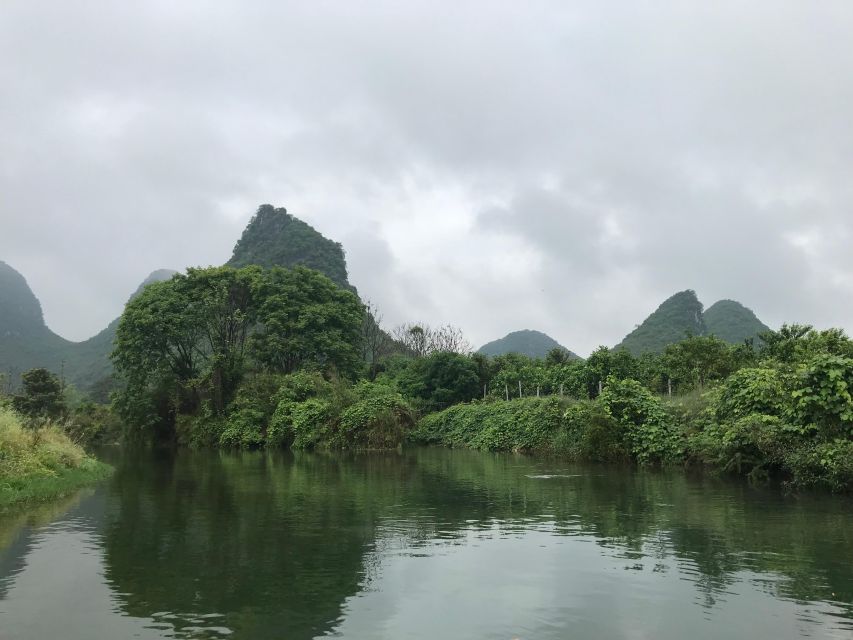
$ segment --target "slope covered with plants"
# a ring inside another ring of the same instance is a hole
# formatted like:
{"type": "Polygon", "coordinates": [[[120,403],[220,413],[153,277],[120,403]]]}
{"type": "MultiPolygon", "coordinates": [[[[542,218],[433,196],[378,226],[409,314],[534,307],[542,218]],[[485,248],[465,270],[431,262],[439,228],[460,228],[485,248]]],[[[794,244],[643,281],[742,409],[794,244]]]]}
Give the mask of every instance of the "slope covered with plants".
{"type": "Polygon", "coordinates": [[[234,248],[232,257],[226,265],[238,268],[253,265],[266,268],[304,266],[323,273],[339,286],[349,288],[344,250],[340,244],[325,237],[308,224],[289,214],[285,208],[277,208],[265,203],[259,207],[234,248]]]}
{"type": "Polygon", "coordinates": [[[707,334],[712,335],[732,344],[739,344],[746,340],[758,340],[760,334],[771,329],[761,321],[752,310],[733,300],[720,300],[709,307],[703,314],[703,318],[706,328],[707,334]]]}
{"type": "Polygon", "coordinates": [[[555,340],[546,334],[535,330],[521,330],[512,332],[501,338],[487,343],[480,347],[477,352],[489,356],[496,356],[511,353],[516,353],[534,358],[543,358],[553,349],[559,349],[565,352],[570,359],[579,357],[561,345],[555,340]]]}
{"type": "Polygon", "coordinates": [[[685,290],[672,296],[665,301],[641,324],[628,334],[616,348],[624,348],[636,356],[645,352],[660,353],[670,344],[680,341],[688,335],[705,335],[706,327],[703,316],[703,306],[693,290],[685,290]]]}

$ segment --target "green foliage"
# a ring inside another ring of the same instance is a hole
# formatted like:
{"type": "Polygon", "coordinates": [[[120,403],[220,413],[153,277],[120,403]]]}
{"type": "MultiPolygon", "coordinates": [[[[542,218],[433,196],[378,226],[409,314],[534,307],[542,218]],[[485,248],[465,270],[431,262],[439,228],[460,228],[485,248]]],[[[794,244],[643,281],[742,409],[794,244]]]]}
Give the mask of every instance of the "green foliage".
{"type": "Polygon", "coordinates": [[[283,376],[271,374],[260,374],[245,381],[238,391],[234,400],[229,407],[223,430],[220,436],[218,444],[223,447],[252,448],[265,446],[267,439],[266,429],[278,405],[277,395],[283,382],[283,376]]]}
{"type": "Polygon", "coordinates": [[[548,451],[553,449],[553,441],[560,429],[564,405],[556,398],[541,398],[531,397],[504,401],[479,401],[468,404],[461,404],[423,418],[411,436],[412,442],[497,451],[548,451]]]}
{"type": "Polygon", "coordinates": [[[312,449],[323,443],[338,444],[332,432],[334,423],[337,418],[334,405],[330,400],[318,398],[312,398],[296,404],[291,409],[290,416],[294,437],[292,445],[293,449],[312,449]]]}
{"type": "MultiPolygon", "coordinates": [[[[327,277],[299,266],[292,270],[223,267],[191,270],[166,282],[152,284],[128,304],[119,324],[113,359],[126,384],[114,404],[127,423],[168,434],[179,416],[186,414],[201,416],[198,420],[183,420],[182,427],[206,424],[201,442],[209,440],[220,421],[209,422],[211,416],[224,416],[246,374],[259,369],[273,373],[288,373],[305,366],[352,375],[361,368],[359,340],[363,309],[356,296],[335,286],[327,277]]],[[[260,419],[268,420],[268,415],[246,404],[245,398],[229,412],[230,426],[225,426],[223,445],[257,446],[265,441],[263,431],[251,427],[260,419]]]]}
{"type": "Polygon", "coordinates": [[[703,387],[713,381],[721,380],[732,373],[737,367],[733,351],[727,343],[713,336],[690,336],[682,341],[669,345],[665,348],[662,360],[663,367],[669,377],[678,388],[686,390],[703,387]]]}
{"type": "Polygon", "coordinates": [[[830,355],[848,357],[853,357],[853,343],[841,329],[830,329],[818,332],[809,325],[803,325],[795,324],[791,325],[783,324],[779,331],[766,331],[759,335],[762,341],[761,354],[765,360],[773,360],[784,365],[795,365],[821,355],[830,355]]]}
{"type": "Polygon", "coordinates": [[[801,429],[787,423],[777,416],[752,413],[721,423],[713,423],[704,430],[691,435],[689,445],[691,455],[702,463],[726,472],[741,474],[749,474],[752,479],[765,479],[770,471],[782,469],[786,454],[795,447],[802,433],[801,429]]]}
{"type": "Polygon", "coordinates": [[[396,382],[399,389],[403,394],[418,401],[427,410],[443,409],[455,403],[471,400],[482,393],[479,384],[480,377],[477,365],[470,357],[450,352],[437,352],[424,357],[410,360],[400,374],[396,382]]]}
{"type": "Polygon", "coordinates": [[[568,407],[563,416],[563,428],[555,439],[554,447],[555,451],[572,459],[581,461],[608,462],[630,459],[630,455],[625,442],[625,430],[602,406],[600,402],[585,401],[574,404],[568,407]]]}
{"type": "Polygon", "coordinates": [[[815,424],[825,438],[840,435],[853,436],[853,359],[847,357],[832,355],[821,355],[815,357],[800,371],[796,386],[792,393],[795,404],[794,410],[801,424],[815,424]]]}
{"type": "Polygon", "coordinates": [[[122,425],[117,415],[111,410],[109,406],[85,400],[70,413],[65,424],[65,431],[73,441],[88,448],[106,444],[117,443],[122,437],[122,425]]]}
{"type": "Polygon", "coordinates": [[[21,393],[13,397],[13,406],[20,414],[33,418],[42,417],[57,419],[65,410],[65,405],[62,386],[58,377],[47,370],[42,368],[37,368],[22,374],[22,389],[21,393]]]}
{"type": "Polygon", "coordinates": [[[716,418],[721,421],[726,421],[741,418],[751,414],[762,414],[781,417],[784,413],[788,398],[782,373],[778,369],[768,368],[745,368],[734,373],[725,380],[716,407],[716,418]]]}
{"type": "Polygon", "coordinates": [[[853,441],[846,439],[836,439],[828,442],[811,443],[790,452],[785,459],[785,464],[792,476],[791,485],[800,488],[820,488],[838,492],[853,492],[853,441]]]}
{"type": "Polygon", "coordinates": [[[387,386],[362,381],[353,389],[357,400],[343,411],[340,418],[340,432],[346,446],[371,449],[384,449],[396,447],[402,442],[406,431],[414,424],[414,412],[403,396],[387,386]]]}
{"type": "Polygon", "coordinates": [[[45,499],[66,492],[83,484],[93,482],[106,476],[110,469],[87,455],[80,446],[72,442],[62,429],[52,422],[43,420],[33,428],[24,429],[21,417],[9,409],[0,407],[0,506],[25,500],[45,499]]]}
{"type": "Polygon", "coordinates": [[[521,386],[520,392],[524,396],[535,396],[538,388],[541,392],[546,392],[544,388],[548,381],[543,361],[534,359],[518,353],[509,353],[493,358],[493,374],[489,387],[494,398],[506,398],[507,391],[510,399],[519,397],[519,382],[521,386]]]}
{"type": "Polygon", "coordinates": [[[270,418],[266,436],[267,446],[290,446],[293,442],[295,437],[292,414],[295,406],[311,398],[331,396],[332,386],[317,373],[299,372],[283,377],[281,386],[275,396],[276,406],[270,418]]]}
{"type": "Polygon", "coordinates": [[[647,464],[674,463],[682,460],[684,451],[684,434],[675,424],[665,409],[661,401],[635,380],[619,380],[609,378],[599,399],[604,409],[624,431],[627,445],[633,457],[640,463],[647,464]]]}
{"type": "Polygon", "coordinates": [[[590,355],[586,362],[586,388],[589,398],[598,395],[599,386],[604,384],[607,379],[621,380],[638,377],[638,361],[631,352],[623,348],[609,349],[604,346],[600,346],[590,355]]]}
{"type": "Polygon", "coordinates": [[[260,326],[252,338],[253,355],[261,365],[272,371],[289,374],[303,367],[316,367],[336,371],[347,377],[353,377],[363,364],[361,349],[361,333],[364,320],[364,307],[353,293],[342,289],[322,274],[302,267],[289,270],[276,268],[268,272],[260,290],[260,297],[263,301],[259,313],[260,326]]]}

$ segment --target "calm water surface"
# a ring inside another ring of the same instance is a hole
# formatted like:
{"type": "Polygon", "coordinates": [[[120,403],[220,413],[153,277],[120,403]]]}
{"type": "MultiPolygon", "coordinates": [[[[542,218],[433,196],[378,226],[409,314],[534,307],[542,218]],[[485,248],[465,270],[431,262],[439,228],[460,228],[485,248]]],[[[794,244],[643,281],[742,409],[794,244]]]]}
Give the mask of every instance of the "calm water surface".
{"type": "Polygon", "coordinates": [[[552,639],[853,638],[853,509],[849,500],[826,497],[782,497],[778,492],[673,473],[642,472],[474,452],[424,449],[387,454],[333,455],[198,452],[114,454],[115,476],[97,488],[32,511],[0,515],[0,636],[3,640],[161,638],[302,639],[324,637],[367,639],[441,638],[552,639]]]}

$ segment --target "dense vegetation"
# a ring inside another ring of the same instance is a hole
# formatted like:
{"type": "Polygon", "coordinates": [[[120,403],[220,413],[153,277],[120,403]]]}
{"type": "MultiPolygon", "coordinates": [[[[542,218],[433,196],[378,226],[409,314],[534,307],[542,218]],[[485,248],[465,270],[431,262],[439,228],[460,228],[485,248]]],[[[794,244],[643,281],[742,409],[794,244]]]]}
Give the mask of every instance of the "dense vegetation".
{"type": "Polygon", "coordinates": [[[52,498],[107,476],[111,468],[87,456],[80,445],[74,443],[60,425],[50,419],[28,424],[27,420],[4,403],[0,403],[0,509],[14,503],[52,498]]]}
{"type": "Polygon", "coordinates": [[[303,267],[263,269],[254,266],[238,269],[227,267],[196,269],[150,286],[128,304],[118,328],[114,362],[125,384],[115,403],[122,418],[142,434],[155,433],[162,439],[178,439],[186,443],[231,446],[287,445],[302,446],[353,444],[359,438],[372,445],[377,437],[385,444],[386,411],[406,413],[397,400],[365,386],[349,388],[363,368],[361,338],[366,312],[357,297],[318,272],[303,267]],[[369,436],[354,432],[366,424],[376,432],[369,436]],[[332,429],[333,422],[347,433],[343,435],[332,429]]]}
{"type": "Polygon", "coordinates": [[[544,358],[551,350],[556,348],[564,350],[570,358],[578,359],[578,356],[561,345],[555,340],[546,334],[533,330],[520,330],[508,334],[502,338],[487,343],[478,349],[478,353],[489,356],[496,356],[511,353],[515,353],[534,358],[544,358]]]}
{"type": "MultiPolygon", "coordinates": [[[[692,337],[668,347],[661,356],[635,358],[623,350],[598,350],[587,362],[548,366],[547,362],[529,363],[517,372],[519,376],[559,379],[572,397],[531,397],[500,401],[494,397],[459,405],[425,417],[412,437],[415,442],[496,450],[543,451],[580,460],[609,461],[634,461],[641,464],[691,464],[762,479],[781,476],[792,487],[819,487],[837,491],[853,491],[853,342],[838,330],[819,331],[796,325],[762,334],[762,347],[731,346],[713,337],[692,337]],[[599,394],[588,385],[603,380],[599,394]],[[674,381],[677,395],[668,393],[674,381]],[[663,380],[668,392],[660,395],[663,380]]],[[[554,383],[545,386],[553,394],[554,383]]]]}

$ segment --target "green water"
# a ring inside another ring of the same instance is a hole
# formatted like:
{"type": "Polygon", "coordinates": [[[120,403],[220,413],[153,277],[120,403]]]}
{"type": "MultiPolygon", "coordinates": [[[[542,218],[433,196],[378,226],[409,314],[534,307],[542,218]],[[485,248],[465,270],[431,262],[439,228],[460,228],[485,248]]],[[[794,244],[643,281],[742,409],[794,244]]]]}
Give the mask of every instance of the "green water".
{"type": "Polygon", "coordinates": [[[28,512],[0,515],[0,636],[3,640],[161,638],[301,639],[327,636],[364,639],[441,638],[551,639],[578,638],[853,638],[853,509],[849,500],[829,497],[785,497],[777,491],[671,473],[663,474],[463,451],[423,449],[398,453],[337,456],[202,452],[113,455],[117,474],[99,487],[28,512]]]}

